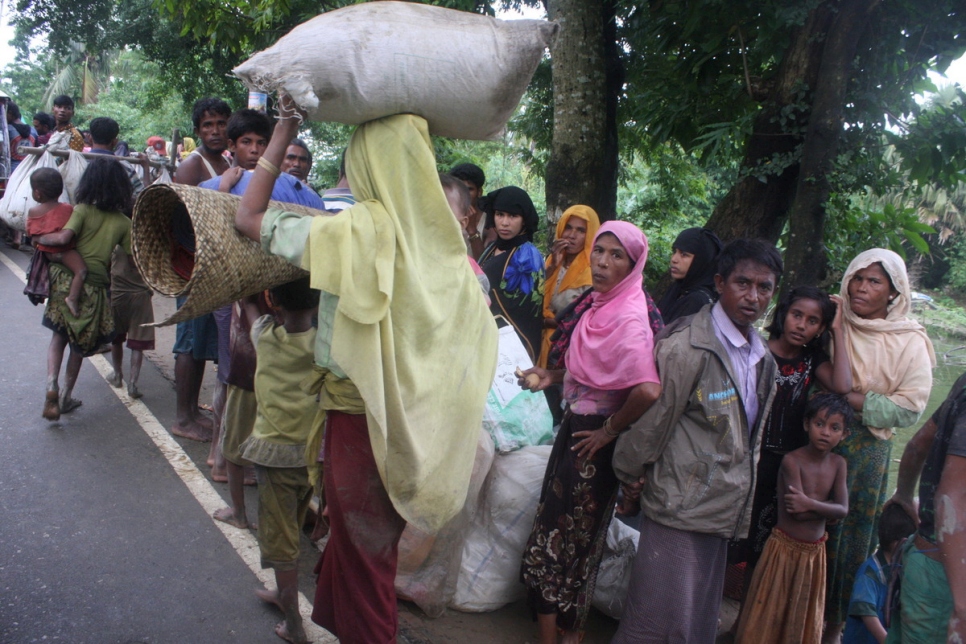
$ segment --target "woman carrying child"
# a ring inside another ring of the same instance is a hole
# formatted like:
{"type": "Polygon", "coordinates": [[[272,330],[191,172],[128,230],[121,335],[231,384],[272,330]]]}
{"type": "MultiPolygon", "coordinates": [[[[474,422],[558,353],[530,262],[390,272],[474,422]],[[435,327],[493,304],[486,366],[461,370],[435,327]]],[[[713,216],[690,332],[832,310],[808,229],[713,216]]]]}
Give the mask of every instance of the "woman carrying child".
{"type": "Polygon", "coordinates": [[[842,280],[844,347],[851,362],[854,387],[847,397],[858,418],[837,450],[848,461],[849,503],[850,511],[847,518],[830,528],[828,544],[828,598],[826,604],[826,641],[836,641],[845,620],[855,573],[875,549],[878,518],[887,497],[887,481],[894,428],[910,426],[917,422],[926,407],[931,389],[935,356],[931,342],[922,326],[908,316],[911,306],[911,291],[904,262],[896,253],[882,248],[861,252],[850,264],[842,280]]]}
{"type": "Polygon", "coordinates": [[[776,395],[763,431],[757,474],[751,526],[747,544],[746,588],[755,566],[778,519],[779,495],[775,492],[783,455],[808,444],[808,434],[803,430],[805,410],[810,390],[816,381],[826,390],[843,395],[851,390],[852,380],[850,363],[846,352],[839,350],[833,363],[823,348],[823,340],[827,338],[826,331],[830,331],[835,348],[844,347],[841,298],[830,296],[816,287],[805,286],[795,288],[785,295],[778,305],[766,330],[769,334],[768,346],[778,366],[776,395]]]}
{"type": "Polygon", "coordinates": [[[132,187],[125,169],[115,159],[98,158],[91,160],[80,180],[76,196],[77,203],[69,220],[60,231],[44,234],[34,240],[37,245],[64,246],[76,240],[76,248],[86,264],[88,272],[78,304],[77,315],[73,314],[66,302],[74,275],[67,267],[53,262],[49,268],[50,295],[44,314],[43,325],[53,331],[48,351],[47,391],[43,414],[48,420],[57,420],[62,413],[67,413],[81,405],[71,395],[83,358],[94,354],[98,348],[114,339],[115,327],[109,292],[111,255],[119,244],[126,254],[131,252],[130,236],[131,222],[126,213],[132,208],[132,187]],[[58,380],[64,352],[69,343],[70,349],[63,392],[59,390],[58,380]]]}
{"type": "Polygon", "coordinates": [[[616,437],[639,417],[660,397],[661,388],[653,355],[653,339],[642,282],[648,243],[643,233],[629,222],[603,223],[593,243],[590,264],[593,277],[593,305],[578,321],[565,358],[566,370],[548,370],[537,367],[523,373],[539,375],[539,383],[529,388],[542,391],[554,383],[562,383],[568,406],[548,463],[534,526],[524,552],[521,577],[528,590],[528,602],[537,617],[541,644],[557,643],[558,628],[565,643],[575,644],[588,614],[608,526],[612,517],[619,484],[611,464],[616,437]]]}
{"type": "MultiPolygon", "coordinates": [[[[32,197],[39,204],[29,210],[26,225],[28,236],[38,237],[61,230],[71,217],[74,208],[69,204],[58,202],[63,189],[63,178],[57,170],[52,168],[40,168],[32,173],[30,178],[32,197]]],[[[72,315],[77,316],[79,312],[77,307],[87,273],[87,268],[82,257],[75,249],[76,244],[72,243],[60,247],[35,243],[36,250],[45,254],[47,261],[61,263],[74,274],[65,303],[72,315]]]]}

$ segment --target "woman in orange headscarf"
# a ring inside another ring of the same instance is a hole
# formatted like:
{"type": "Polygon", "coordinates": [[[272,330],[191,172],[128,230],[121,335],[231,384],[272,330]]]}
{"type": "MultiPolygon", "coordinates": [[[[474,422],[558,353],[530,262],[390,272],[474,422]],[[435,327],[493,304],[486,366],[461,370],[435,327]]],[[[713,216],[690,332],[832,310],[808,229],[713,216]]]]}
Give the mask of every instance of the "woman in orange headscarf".
{"type": "Polygon", "coordinates": [[[590,265],[590,255],[593,240],[600,226],[598,215],[592,208],[582,205],[576,205],[566,209],[557,224],[556,237],[546,263],[546,276],[543,307],[544,327],[540,354],[537,365],[546,369],[551,336],[556,328],[556,316],[591,287],[592,281],[590,265]]]}

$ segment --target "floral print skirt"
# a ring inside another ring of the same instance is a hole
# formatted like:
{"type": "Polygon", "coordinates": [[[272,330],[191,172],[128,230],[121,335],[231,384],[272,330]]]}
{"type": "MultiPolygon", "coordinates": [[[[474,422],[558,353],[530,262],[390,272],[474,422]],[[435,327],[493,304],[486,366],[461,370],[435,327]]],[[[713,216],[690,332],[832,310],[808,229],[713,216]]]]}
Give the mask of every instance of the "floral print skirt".
{"type": "Polygon", "coordinates": [[[600,429],[606,418],[600,415],[575,415],[568,411],[555,441],[548,464],[536,517],[523,557],[521,579],[527,588],[529,607],[537,614],[557,614],[557,627],[567,630],[580,630],[586,620],[593,596],[596,578],[616,500],[619,484],[611,464],[616,440],[596,452],[593,459],[578,458],[572,447],[581,440],[573,437],[574,432],[600,429]]]}

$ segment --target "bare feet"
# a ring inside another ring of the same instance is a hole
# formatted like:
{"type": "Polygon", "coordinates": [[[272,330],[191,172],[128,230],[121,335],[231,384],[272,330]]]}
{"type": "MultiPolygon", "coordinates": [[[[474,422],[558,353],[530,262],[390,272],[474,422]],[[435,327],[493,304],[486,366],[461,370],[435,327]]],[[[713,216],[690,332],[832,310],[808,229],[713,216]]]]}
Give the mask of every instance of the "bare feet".
{"type": "Polygon", "coordinates": [[[212,481],[222,483],[226,483],[228,480],[227,472],[225,468],[217,468],[212,465],[211,475],[212,481]]]}
{"type": "Polygon", "coordinates": [[[71,314],[75,317],[79,317],[78,300],[69,296],[65,298],[65,303],[71,314]]]}
{"type": "Polygon", "coordinates": [[[199,412],[195,416],[195,422],[205,428],[209,432],[213,432],[214,428],[214,424],[213,420],[209,417],[199,412]]]}
{"type": "Polygon", "coordinates": [[[250,466],[246,466],[244,469],[244,477],[243,484],[246,486],[253,486],[257,485],[257,481],[255,473],[254,468],[250,466]]]}
{"type": "Polygon", "coordinates": [[[69,397],[61,397],[59,401],[59,408],[60,414],[66,414],[71,412],[82,405],[82,401],[69,397]]]}
{"type": "Polygon", "coordinates": [[[282,639],[293,644],[307,644],[311,641],[307,637],[301,624],[298,624],[290,628],[287,621],[282,621],[276,625],[275,630],[276,635],[282,639]]]}
{"type": "Polygon", "coordinates": [[[180,437],[201,442],[210,442],[212,435],[211,430],[196,422],[190,422],[183,424],[177,423],[171,427],[171,434],[180,437]]]}
{"type": "Polygon", "coordinates": [[[58,401],[58,391],[48,391],[46,394],[45,402],[43,407],[42,416],[49,421],[55,421],[59,420],[61,414],[58,401]]]}
{"type": "Polygon", "coordinates": [[[135,383],[128,383],[127,390],[129,396],[133,399],[139,399],[144,395],[140,391],[135,383]]]}
{"type": "MultiPolygon", "coordinates": [[[[246,529],[250,527],[246,519],[240,519],[236,517],[233,510],[229,507],[225,507],[218,510],[213,513],[213,518],[233,526],[240,529],[246,529]]],[[[257,590],[255,594],[259,594],[257,590]]]]}
{"type": "Polygon", "coordinates": [[[112,371],[111,375],[109,376],[107,380],[113,387],[117,388],[121,388],[123,384],[123,379],[122,374],[116,371],[112,371]]]}
{"type": "Polygon", "coordinates": [[[263,588],[256,588],[254,592],[257,597],[264,602],[275,606],[284,612],[284,610],[280,601],[278,591],[276,590],[270,590],[263,588]]]}

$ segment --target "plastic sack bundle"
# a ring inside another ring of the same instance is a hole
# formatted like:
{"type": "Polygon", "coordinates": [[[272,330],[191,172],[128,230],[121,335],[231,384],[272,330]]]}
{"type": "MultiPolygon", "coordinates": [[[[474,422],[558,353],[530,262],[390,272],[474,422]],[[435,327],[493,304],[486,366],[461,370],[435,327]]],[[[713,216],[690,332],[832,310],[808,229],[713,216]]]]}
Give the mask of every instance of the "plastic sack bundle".
{"type": "MultiPolygon", "coordinates": [[[[20,163],[9,178],[6,190],[0,201],[0,218],[7,225],[16,230],[26,231],[26,219],[28,210],[38,204],[32,197],[32,189],[30,185],[30,176],[35,170],[46,167],[57,168],[56,159],[47,152],[39,156],[30,154],[20,163]]],[[[59,201],[69,203],[66,188],[60,196],[59,201]]]]}
{"type": "Polygon", "coordinates": [[[399,555],[395,585],[397,595],[404,599],[414,601],[429,617],[440,617],[455,595],[464,541],[479,507],[484,484],[494,459],[494,445],[487,431],[481,431],[466,501],[462,510],[436,536],[428,535],[408,524],[399,541],[399,555]]]}
{"type": "Polygon", "coordinates": [[[72,204],[76,204],[76,194],[81,178],[89,164],[83,154],[74,150],[70,150],[68,159],[60,166],[59,170],[64,180],[64,188],[67,193],[72,204]]]}
{"type": "Polygon", "coordinates": [[[455,595],[451,607],[466,612],[482,612],[495,610],[524,596],[524,586],[519,582],[523,551],[532,529],[551,446],[533,446],[495,457],[485,489],[484,499],[464,543],[461,566],[455,595]]]}
{"type": "Polygon", "coordinates": [[[497,368],[492,385],[488,393],[483,419],[483,426],[492,436],[497,452],[504,454],[528,446],[550,444],[554,439],[553,420],[545,395],[541,392],[536,393],[521,389],[517,383],[516,368],[526,369],[532,366],[529,355],[512,326],[504,326],[499,329],[499,351],[497,368]]]}
{"type": "Polygon", "coordinates": [[[334,121],[354,125],[393,114],[413,113],[427,119],[431,134],[455,138],[487,140],[498,139],[524,93],[545,49],[551,44],[559,28],[555,23],[539,20],[504,21],[472,13],[409,2],[368,2],[325,13],[296,27],[273,46],[252,56],[232,71],[252,90],[263,92],[285,91],[316,121],[334,121]]]}
{"type": "Polygon", "coordinates": [[[640,533],[615,517],[610,523],[592,600],[592,606],[614,619],[620,619],[626,604],[626,600],[634,561],[636,556],[640,533]]]}

